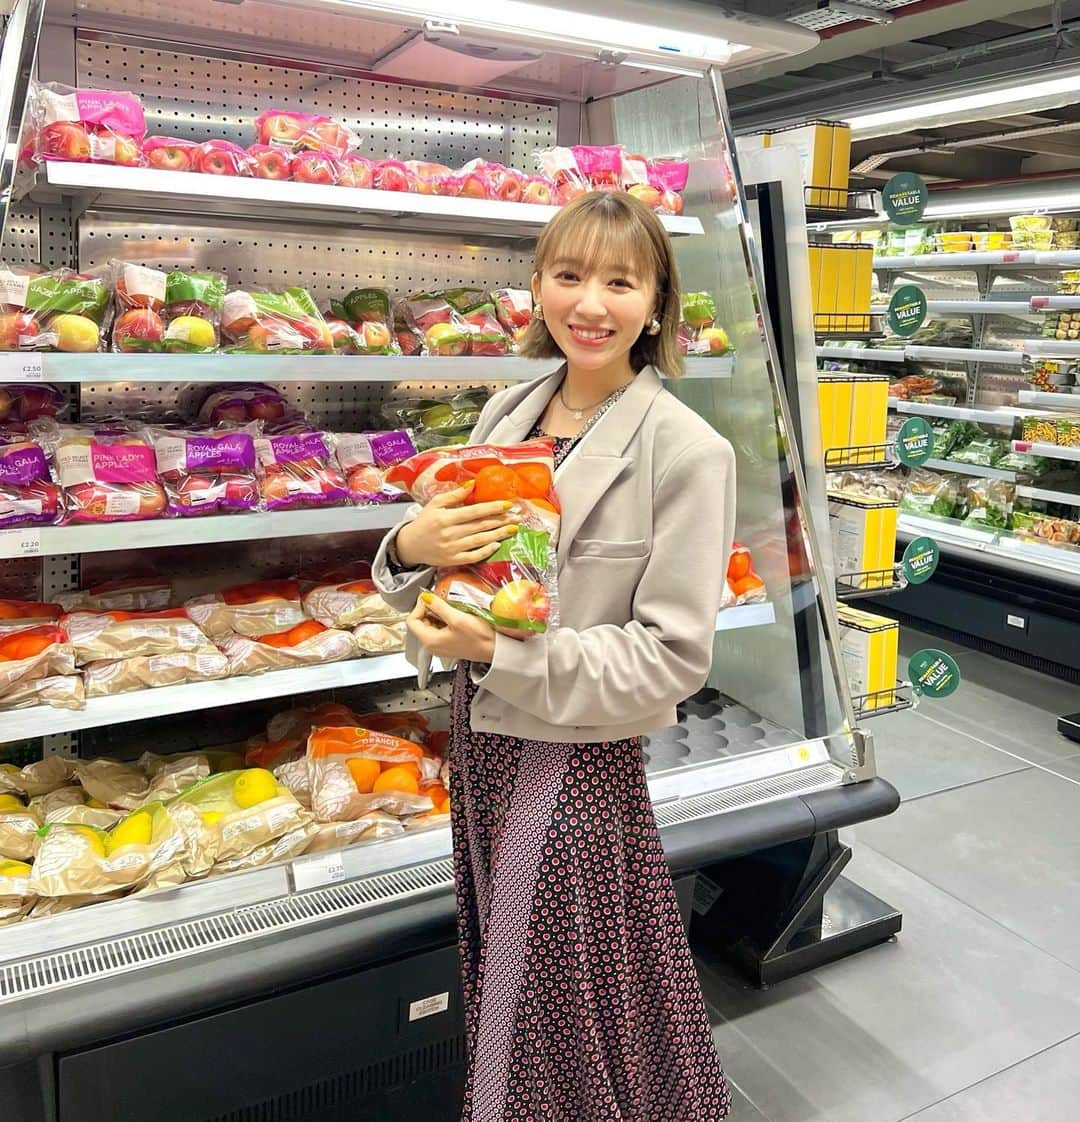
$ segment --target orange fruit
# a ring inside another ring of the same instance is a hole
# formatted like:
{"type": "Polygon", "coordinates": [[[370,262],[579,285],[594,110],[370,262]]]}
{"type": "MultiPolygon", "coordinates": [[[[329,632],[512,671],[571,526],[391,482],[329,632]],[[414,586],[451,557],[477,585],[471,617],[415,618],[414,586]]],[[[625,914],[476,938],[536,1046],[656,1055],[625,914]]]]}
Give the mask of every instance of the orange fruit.
{"type": "Polygon", "coordinates": [[[727,573],[728,581],[736,581],[741,580],[750,575],[752,566],[750,553],[745,550],[737,550],[732,553],[729,562],[727,573]]]}
{"type": "Polygon", "coordinates": [[[380,776],[381,769],[378,761],[363,757],[352,757],[345,762],[359,793],[370,793],[380,776]]]}
{"type": "Polygon", "coordinates": [[[448,814],[451,813],[451,801],[448,795],[444,801],[436,807],[440,813],[448,814]]]}
{"type": "Polygon", "coordinates": [[[477,475],[471,498],[472,503],[512,500],[518,493],[518,477],[511,468],[499,464],[483,468],[477,475]]]}
{"type": "Polygon", "coordinates": [[[514,471],[517,478],[518,493],[522,498],[535,499],[546,498],[551,489],[552,483],[551,473],[545,465],[538,463],[524,463],[515,467],[514,471]]]}
{"type": "MultiPolygon", "coordinates": [[[[420,769],[418,764],[412,761],[400,762],[383,761],[381,765],[383,772],[393,769],[401,769],[407,771],[414,776],[419,784],[420,776],[420,769]]],[[[422,753],[422,749],[418,749],[418,752],[422,753]]]]}
{"type": "Polygon", "coordinates": [[[375,781],[372,789],[375,793],[391,791],[417,794],[419,789],[418,779],[411,769],[415,765],[406,765],[404,766],[393,766],[383,771],[375,781]]]}
{"type": "Polygon", "coordinates": [[[529,500],[534,506],[539,507],[552,513],[559,513],[557,506],[551,502],[543,498],[533,498],[529,500]]]}
{"type": "Polygon", "coordinates": [[[729,586],[733,594],[738,597],[748,594],[764,587],[764,581],[754,573],[739,580],[733,581],[729,581],[729,586]]]}
{"type": "Polygon", "coordinates": [[[282,633],[259,636],[255,641],[273,647],[293,647],[314,637],[327,630],[325,626],[313,620],[305,621],[282,633]]]}
{"type": "Polygon", "coordinates": [[[448,792],[441,782],[433,782],[424,786],[420,793],[430,798],[437,809],[449,796],[448,792]]]}

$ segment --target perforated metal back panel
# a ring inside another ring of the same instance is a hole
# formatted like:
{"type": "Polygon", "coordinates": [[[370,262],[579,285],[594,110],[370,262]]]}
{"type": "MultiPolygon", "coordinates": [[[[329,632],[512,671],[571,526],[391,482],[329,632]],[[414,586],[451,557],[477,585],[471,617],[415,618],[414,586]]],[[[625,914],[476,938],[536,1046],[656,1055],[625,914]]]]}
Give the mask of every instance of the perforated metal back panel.
{"type": "Polygon", "coordinates": [[[360,134],[363,153],[379,158],[434,160],[456,166],[476,156],[532,170],[534,149],[554,144],[557,113],[555,107],[523,101],[377,81],[264,64],[142,48],[95,38],[81,38],[76,52],[80,85],[132,90],[143,99],[149,132],[200,140],[221,136],[247,145],[255,140],[252,120],[266,108],[279,108],[326,114],[345,122],[360,134]]]}

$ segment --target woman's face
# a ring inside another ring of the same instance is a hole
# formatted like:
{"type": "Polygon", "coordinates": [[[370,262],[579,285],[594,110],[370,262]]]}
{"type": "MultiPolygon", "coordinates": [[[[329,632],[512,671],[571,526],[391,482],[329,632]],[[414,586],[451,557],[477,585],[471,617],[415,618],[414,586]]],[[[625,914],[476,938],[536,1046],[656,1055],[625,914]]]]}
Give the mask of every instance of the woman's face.
{"type": "Polygon", "coordinates": [[[591,264],[563,256],[553,261],[541,274],[534,274],[532,283],[534,300],[542,302],[544,320],[551,335],[571,365],[583,370],[598,371],[625,362],[632,346],[655,311],[656,300],[655,283],[622,266],[591,264]]]}

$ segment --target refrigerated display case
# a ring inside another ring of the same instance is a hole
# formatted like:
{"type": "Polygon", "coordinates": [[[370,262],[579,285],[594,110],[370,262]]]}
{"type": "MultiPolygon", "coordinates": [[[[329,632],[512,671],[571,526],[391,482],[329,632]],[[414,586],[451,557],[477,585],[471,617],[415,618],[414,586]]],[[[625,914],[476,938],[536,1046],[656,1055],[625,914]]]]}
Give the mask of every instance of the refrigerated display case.
{"type": "MultiPolygon", "coordinates": [[[[693,907],[716,941],[739,946],[759,977],[777,978],[893,934],[899,917],[826,931],[820,902],[851,854],[835,840],[838,827],[895,810],[897,793],[875,774],[872,741],[855,720],[842,680],[830,597],[823,596],[817,545],[788,405],[758,292],[754,249],[725,107],[720,69],[807,48],[815,37],[789,25],[668,5],[663,36],[643,24],[655,9],[621,4],[618,25],[582,15],[583,4],[531,28],[524,5],[509,28],[500,9],[476,19],[431,5],[197,2],[180,13],[154,1],[110,0],[47,7],[24,0],[14,13],[0,63],[8,129],[0,189],[16,180],[26,67],[41,80],[138,94],[152,132],[190,141],[250,142],[255,115],[271,107],[322,113],[352,126],[367,157],[460,164],[477,157],[531,170],[535,150],[583,141],[689,160],[683,212],[662,219],[675,239],[684,291],[713,293],[730,351],[689,358],[687,377],[668,386],[732,440],[739,461],[738,533],[767,590],[721,610],[709,686],[680,709],[681,723],[644,744],[654,805],[672,870],[685,898],[698,868],[732,884],[728,923],[700,892],[693,907]],[[748,902],[737,882],[753,870],[778,889],[748,902]],[[792,883],[789,846],[804,873],[792,883]]],[[[156,1119],[453,1117],[464,1049],[457,983],[450,833],[444,821],[423,829],[404,815],[395,836],[211,875],[62,911],[52,904],[0,930],[0,1091],[19,1119],[93,1122],[138,1114],[156,1119]]],[[[22,168],[4,218],[3,260],[93,271],[112,261],[225,273],[232,289],[305,285],[321,307],[356,285],[386,288],[400,298],[418,290],[528,288],[534,240],[554,206],[73,161],[22,168]]],[[[407,398],[506,385],[550,368],[515,357],[301,354],[0,353],[0,384],[54,384],[74,421],[165,416],[191,384],[270,384],[321,431],[378,427],[387,406],[407,398]]],[[[227,583],[290,577],[311,567],[369,556],[396,512],[392,504],[64,525],[0,532],[0,595],[41,600],[127,576],[169,582],[177,604],[227,583]]],[[[149,747],[158,755],[240,745],[280,710],[331,696],[361,712],[418,711],[445,721],[446,676],[420,691],[402,654],[387,653],[88,698],[82,708],[27,707],[0,712],[7,759],[135,760],[149,747]]]]}

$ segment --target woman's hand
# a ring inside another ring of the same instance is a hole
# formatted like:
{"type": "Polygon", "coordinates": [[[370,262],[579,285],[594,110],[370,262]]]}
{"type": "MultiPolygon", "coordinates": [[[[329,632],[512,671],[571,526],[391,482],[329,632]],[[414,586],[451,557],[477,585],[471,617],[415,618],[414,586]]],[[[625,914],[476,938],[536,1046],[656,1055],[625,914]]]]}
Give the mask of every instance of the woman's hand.
{"type": "Polygon", "coordinates": [[[465,660],[482,663],[490,663],[494,657],[495,631],[486,621],[470,613],[456,609],[434,594],[424,591],[406,622],[409,631],[432,656],[452,660],[465,660]]]}
{"type": "Polygon", "coordinates": [[[506,515],[514,504],[502,501],[464,505],[471,490],[471,484],[433,497],[413,521],[405,524],[397,533],[395,547],[399,561],[406,569],[420,566],[457,567],[482,561],[491,556],[503,541],[516,533],[516,521],[506,515]]]}

